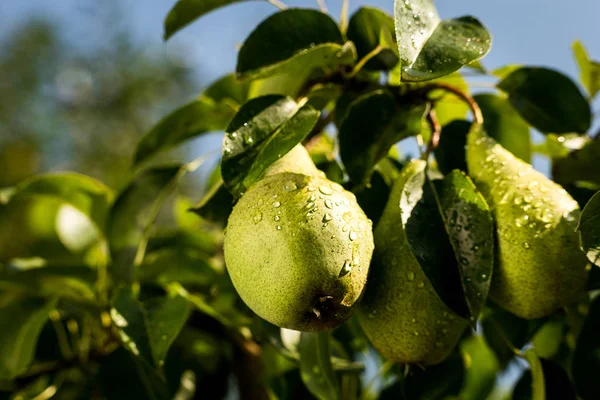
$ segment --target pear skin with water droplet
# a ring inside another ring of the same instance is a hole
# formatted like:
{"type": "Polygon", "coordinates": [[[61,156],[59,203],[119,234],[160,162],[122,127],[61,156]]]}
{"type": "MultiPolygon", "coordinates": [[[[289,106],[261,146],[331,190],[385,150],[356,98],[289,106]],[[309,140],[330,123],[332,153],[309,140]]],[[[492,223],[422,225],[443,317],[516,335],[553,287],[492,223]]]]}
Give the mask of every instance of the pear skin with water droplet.
{"type": "Polygon", "coordinates": [[[411,193],[404,190],[408,182],[414,177],[416,172],[425,168],[425,162],[421,160],[414,160],[403,169],[395,182],[383,213],[374,233],[375,246],[368,284],[358,309],[359,321],[365,333],[375,348],[385,357],[403,364],[432,365],[443,361],[456,345],[469,321],[458,316],[440,299],[411,250],[404,227],[404,221],[407,217],[399,206],[402,202],[406,202],[411,193]]]}
{"type": "Polygon", "coordinates": [[[470,175],[490,206],[496,225],[497,239],[495,267],[489,297],[498,304],[520,317],[530,319],[546,316],[576,300],[584,292],[587,280],[586,259],[578,246],[578,237],[575,231],[580,212],[577,202],[560,186],[536,170],[529,164],[519,159],[491,138],[487,136],[480,125],[474,124],[467,138],[466,158],[470,175]]]}
{"type": "MultiPolygon", "coordinates": [[[[234,207],[225,232],[224,255],[228,272],[240,297],[260,317],[280,327],[304,331],[321,331],[333,329],[349,318],[351,309],[364,290],[374,245],[371,223],[357,203],[354,195],[339,185],[328,180],[313,166],[304,166],[301,170],[312,174],[295,173],[297,157],[303,158],[307,150],[293,151],[267,172],[265,177],[250,187],[234,207]]],[[[309,158],[301,162],[311,162],[309,158]]]]}

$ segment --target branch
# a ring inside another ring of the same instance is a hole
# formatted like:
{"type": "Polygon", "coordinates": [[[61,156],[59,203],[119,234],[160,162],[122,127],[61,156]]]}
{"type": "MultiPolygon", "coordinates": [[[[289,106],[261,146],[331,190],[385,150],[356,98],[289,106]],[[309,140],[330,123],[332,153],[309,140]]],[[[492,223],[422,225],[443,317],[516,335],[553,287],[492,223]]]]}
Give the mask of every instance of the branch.
{"type": "Polygon", "coordinates": [[[453,85],[441,82],[429,84],[422,89],[427,93],[428,93],[434,90],[441,90],[452,93],[468,104],[473,114],[475,122],[479,124],[483,124],[483,116],[481,110],[479,106],[472,96],[466,93],[459,88],[453,85]]]}
{"type": "Polygon", "coordinates": [[[422,159],[426,161],[428,160],[430,155],[438,146],[441,134],[441,126],[438,119],[434,109],[432,107],[427,114],[427,120],[431,128],[432,132],[431,138],[423,155],[422,159]]]}

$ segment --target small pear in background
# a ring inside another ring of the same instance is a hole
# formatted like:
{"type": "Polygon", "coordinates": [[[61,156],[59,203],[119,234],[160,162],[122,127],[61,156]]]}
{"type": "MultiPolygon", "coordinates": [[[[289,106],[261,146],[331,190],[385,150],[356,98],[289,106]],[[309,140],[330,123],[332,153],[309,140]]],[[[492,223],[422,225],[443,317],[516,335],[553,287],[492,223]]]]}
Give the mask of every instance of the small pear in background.
{"type": "Polygon", "coordinates": [[[580,212],[577,202],[561,187],[536,170],[529,164],[519,159],[485,134],[480,124],[474,124],[468,135],[466,153],[469,174],[487,201],[494,217],[497,235],[496,257],[489,298],[519,317],[531,319],[546,316],[574,301],[584,292],[587,280],[586,259],[579,249],[576,227],[580,212]]]}
{"type": "Polygon", "coordinates": [[[312,163],[306,149],[299,145],[267,170],[263,178],[249,188],[234,207],[227,224],[224,246],[224,254],[228,272],[237,291],[244,302],[260,317],[280,327],[305,331],[321,331],[334,328],[349,318],[351,309],[364,290],[374,245],[371,222],[358,205],[353,194],[327,179],[312,163]]]}
{"type": "Polygon", "coordinates": [[[411,193],[404,190],[407,182],[414,176],[416,172],[425,168],[425,161],[413,160],[404,169],[394,183],[389,199],[374,234],[376,248],[373,257],[368,284],[358,310],[359,321],[365,333],[373,345],[381,354],[390,359],[405,364],[431,365],[439,363],[446,358],[457,343],[469,322],[453,312],[439,297],[413,254],[404,229],[405,221],[410,215],[404,215],[400,205],[411,193]]]}

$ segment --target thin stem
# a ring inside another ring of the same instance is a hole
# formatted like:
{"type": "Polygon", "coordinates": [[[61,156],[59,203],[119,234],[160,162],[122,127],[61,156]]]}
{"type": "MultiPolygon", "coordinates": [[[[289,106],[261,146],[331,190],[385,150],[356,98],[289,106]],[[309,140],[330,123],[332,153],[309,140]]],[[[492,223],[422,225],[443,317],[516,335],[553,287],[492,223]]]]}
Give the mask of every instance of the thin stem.
{"type": "Polygon", "coordinates": [[[321,11],[321,12],[326,13],[328,12],[327,6],[326,5],[324,1],[325,0],[316,0],[321,11]]]}
{"type": "Polygon", "coordinates": [[[287,5],[279,0],[268,0],[269,2],[269,3],[278,8],[281,10],[284,10],[288,8],[287,5]]]}
{"type": "Polygon", "coordinates": [[[373,388],[378,378],[386,374],[395,364],[395,361],[388,360],[383,364],[382,364],[380,368],[376,374],[367,384],[363,390],[360,399],[362,400],[366,400],[370,398],[369,396],[370,392],[373,388]]]}
{"type": "Polygon", "coordinates": [[[381,53],[381,51],[385,49],[381,46],[379,45],[361,59],[355,66],[351,72],[345,77],[348,79],[350,79],[356,76],[369,61],[381,53]]]}
{"type": "Polygon", "coordinates": [[[429,92],[437,89],[446,91],[451,93],[455,95],[461,99],[468,104],[473,114],[475,122],[479,124],[483,124],[483,116],[481,110],[479,106],[472,96],[466,93],[459,88],[453,85],[442,82],[437,82],[425,86],[424,91],[429,92]]]}
{"type": "Polygon", "coordinates": [[[64,359],[68,359],[73,357],[73,352],[71,348],[69,343],[67,334],[62,323],[59,311],[53,310],[49,313],[49,317],[56,333],[59,347],[61,353],[64,359]]]}
{"type": "Polygon", "coordinates": [[[343,0],[341,9],[340,18],[340,27],[342,32],[345,33],[347,29],[348,25],[348,18],[349,0],[343,0]]]}
{"type": "Polygon", "coordinates": [[[432,132],[431,138],[424,153],[422,157],[423,160],[427,161],[430,155],[438,146],[441,135],[441,126],[437,117],[435,110],[432,108],[427,115],[427,120],[431,128],[432,132]]]}

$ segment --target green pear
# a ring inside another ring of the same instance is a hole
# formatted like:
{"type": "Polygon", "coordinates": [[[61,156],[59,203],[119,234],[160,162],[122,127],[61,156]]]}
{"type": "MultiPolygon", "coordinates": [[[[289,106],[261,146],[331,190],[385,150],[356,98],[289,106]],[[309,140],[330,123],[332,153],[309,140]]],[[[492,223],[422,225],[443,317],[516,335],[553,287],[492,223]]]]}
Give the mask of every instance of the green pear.
{"type": "Polygon", "coordinates": [[[260,317],[280,327],[305,331],[321,331],[335,328],[350,316],[350,310],[361,294],[365,285],[374,244],[371,223],[358,204],[353,194],[327,179],[316,169],[302,146],[293,150],[272,166],[261,180],[251,186],[234,207],[229,219],[225,234],[224,253],[228,272],[237,291],[244,302],[260,317]],[[306,173],[289,172],[298,170],[306,173]]]}
{"type": "Polygon", "coordinates": [[[575,231],[580,212],[578,204],[563,188],[532,168],[529,164],[517,158],[491,138],[487,136],[480,125],[474,124],[467,138],[466,158],[470,175],[490,206],[496,224],[497,242],[495,267],[489,297],[498,304],[520,317],[530,319],[546,316],[576,300],[578,296],[584,292],[587,280],[586,259],[578,247],[578,237],[575,231]]]}
{"type": "Polygon", "coordinates": [[[469,322],[456,314],[440,299],[411,250],[404,227],[409,216],[400,208],[400,204],[409,202],[411,194],[405,187],[417,174],[425,169],[426,163],[421,160],[414,160],[402,170],[400,175],[395,181],[387,203],[374,233],[375,247],[368,284],[358,310],[359,321],[365,333],[375,348],[387,358],[406,364],[431,365],[441,362],[446,358],[457,343],[469,322]]]}

